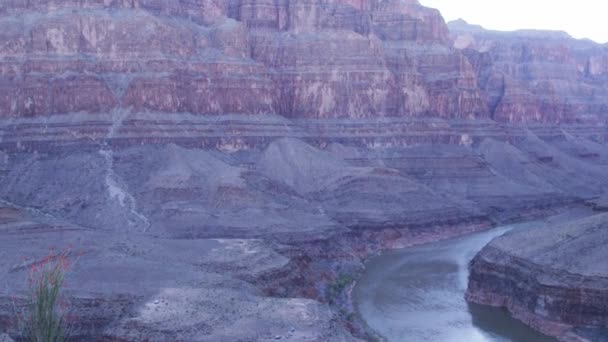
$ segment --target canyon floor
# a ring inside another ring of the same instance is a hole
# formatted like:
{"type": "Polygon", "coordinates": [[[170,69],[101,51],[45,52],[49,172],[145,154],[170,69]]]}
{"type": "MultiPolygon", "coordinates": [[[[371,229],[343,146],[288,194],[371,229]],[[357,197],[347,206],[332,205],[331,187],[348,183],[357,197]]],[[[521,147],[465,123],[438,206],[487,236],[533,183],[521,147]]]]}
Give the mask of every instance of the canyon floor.
{"type": "Polygon", "coordinates": [[[370,149],[337,143],[319,147],[295,138],[278,138],[262,149],[230,153],[165,144],[113,148],[106,146],[90,149],[5,154],[1,179],[1,264],[4,274],[0,305],[0,323],[10,333],[17,334],[15,316],[23,303],[29,269],[55,248],[72,247],[75,263],[67,276],[66,293],[78,315],[77,332],[82,340],[129,341],[137,340],[222,341],[288,339],[300,341],[349,341],[371,337],[354,313],[349,294],[352,282],[360,274],[365,258],[382,250],[413,245],[487,229],[500,223],[524,221],[578,207],[596,207],[607,184],[608,148],[589,137],[575,137],[564,130],[541,138],[528,129],[516,143],[487,138],[468,146],[440,144],[370,149]]]}

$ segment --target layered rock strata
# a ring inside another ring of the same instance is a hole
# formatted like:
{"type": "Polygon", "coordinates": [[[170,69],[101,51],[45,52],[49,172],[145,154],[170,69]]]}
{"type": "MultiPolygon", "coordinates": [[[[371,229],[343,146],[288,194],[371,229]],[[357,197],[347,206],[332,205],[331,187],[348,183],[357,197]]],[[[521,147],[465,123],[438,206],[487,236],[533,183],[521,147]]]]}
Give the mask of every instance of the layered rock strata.
{"type": "Polygon", "coordinates": [[[603,214],[561,225],[550,226],[539,229],[509,233],[494,240],[477,255],[470,265],[471,271],[467,293],[467,299],[472,302],[489,305],[506,307],[515,317],[546,334],[558,337],[562,341],[605,341],[608,330],[608,267],[604,261],[608,253],[606,246],[608,235],[608,215],[603,214]]]}
{"type": "Polygon", "coordinates": [[[414,116],[429,112],[441,117],[467,117],[483,111],[473,71],[463,55],[449,47],[447,27],[436,10],[424,8],[414,1],[363,1],[356,3],[345,1],[217,1],[208,0],[191,3],[144,1],[87,1],[76,4],[68,1],[41,1],[25,4],[9,3],[0,8],[3,47],[0,51],[2,86],[1,111],[4,117],[20,117],[62,114],[84,111],[90,114],[102,113],[121,108],[137,111],[184,112],[208,115],[231,113],[258,114],[279,114],[289,117],[347,117],[414,116]]]}
{"type": "Polygon", "coordinates": [[[518,122],[543,121],[553,123],[578,122],[605,123],[605,115],[607,111],[608,91],[605,85],[608,80],[606,71],[608,50],[606,45],[601,45],[588,40],[577,40],[562,32],[528,31],[505,32],[489,31],[460,20],[449,24],[455,47],[465,54],[476,72],[479,87],[483,89],[491,117],[497,121],[518,122]]]}

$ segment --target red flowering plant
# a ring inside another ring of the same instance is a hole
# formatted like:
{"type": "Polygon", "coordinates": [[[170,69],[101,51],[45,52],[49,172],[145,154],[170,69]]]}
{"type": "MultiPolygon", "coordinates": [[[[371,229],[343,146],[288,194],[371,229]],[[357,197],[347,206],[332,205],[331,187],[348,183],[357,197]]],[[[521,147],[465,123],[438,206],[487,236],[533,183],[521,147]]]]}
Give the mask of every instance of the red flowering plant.
{"type": "Polygon", "coordinates": [[[29,287],[30,293],[25,311],[21,318],[21,324],[24,336],[31,342],[64,342],[69,340],[71,321],[75,318],[68,313],[68,306],[61,296],[61,290],[64,283],[66,273],[71,266],[70,255],[72,250],[71,246],[63,251],[52,251],[41,261],[31,264],[29,278],[29,287]]]}

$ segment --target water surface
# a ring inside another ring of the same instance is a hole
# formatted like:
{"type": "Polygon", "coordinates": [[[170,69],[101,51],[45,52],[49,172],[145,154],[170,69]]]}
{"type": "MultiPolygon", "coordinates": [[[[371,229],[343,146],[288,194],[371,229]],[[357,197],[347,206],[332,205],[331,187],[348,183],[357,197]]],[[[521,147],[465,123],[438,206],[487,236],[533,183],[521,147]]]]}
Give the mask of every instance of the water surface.
{"type": "Polygon", "coordinates": [[[388,252],[369,261],[366,273],[355,288],[354,299],[360,314],[370,327],[389,341],[402,342],[418,341],[461,342],[553,342],[557,340],[539,334],[511,317],[506,310],[475,305],[469,305],[464,299],[468,276],[468,264],[475,254],[493,238],[506,232],[510,229],[525,229],[526,225],[500,227],[490,231],[452,240],[401,250],[388,252]]]}

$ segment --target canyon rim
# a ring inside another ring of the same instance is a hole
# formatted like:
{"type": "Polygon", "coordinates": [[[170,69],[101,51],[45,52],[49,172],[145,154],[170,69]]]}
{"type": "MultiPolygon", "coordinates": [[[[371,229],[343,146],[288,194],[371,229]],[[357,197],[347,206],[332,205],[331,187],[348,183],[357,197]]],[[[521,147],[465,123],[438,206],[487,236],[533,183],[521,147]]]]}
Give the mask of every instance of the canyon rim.
{"type": "Polygon", "coordinates": [[[23,302],[28,267],[38,264],[52,246],[73,245],[80,257],[67,276],[65,290],[78,317],[74,337],[84,341],[245,341],[288,339],[298,341],[353,341],[373,338],[354,313],[349,293],[366,257],[386,249],[403,247],[483,230],[504,223],[524,221],[579,207],[603,211],[608,183],[608,45],[574,39],[563,33],[537,31],[495,32],[460,21],[446,24],[437,10],[424,7],[414,0],[1,0],[0,5],[0,323],[0,333],[19,336],[14,310],[23,302]]]}

